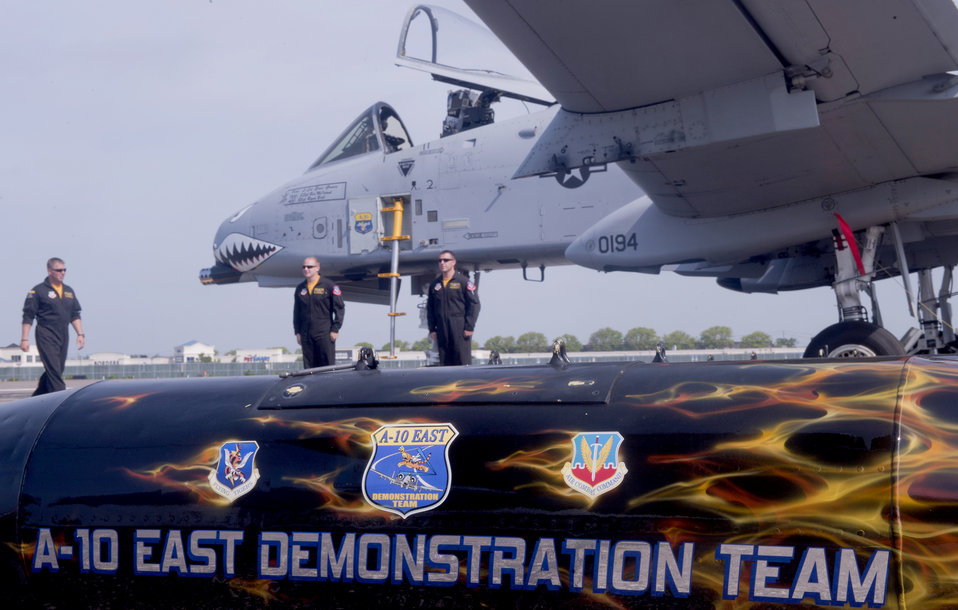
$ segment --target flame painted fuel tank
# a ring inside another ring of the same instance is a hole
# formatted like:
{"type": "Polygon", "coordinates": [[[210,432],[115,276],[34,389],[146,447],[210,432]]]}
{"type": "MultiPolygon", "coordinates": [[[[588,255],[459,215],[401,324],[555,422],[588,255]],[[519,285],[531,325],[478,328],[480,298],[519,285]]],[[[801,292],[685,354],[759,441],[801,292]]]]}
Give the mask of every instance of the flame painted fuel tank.
{"type": "Polygon", "coordinates": [[[0,563],[4,601],[27,607],[353,607],[367,603],[476,606],[712,607],[790,605],[926,608],[958,604],[958,361],[915,359],[674,364],[613,363],[528,367],[472,367],[339,371],[283,379],[263,377],[99,382],[77,390],[0,405],[0,563]]]}

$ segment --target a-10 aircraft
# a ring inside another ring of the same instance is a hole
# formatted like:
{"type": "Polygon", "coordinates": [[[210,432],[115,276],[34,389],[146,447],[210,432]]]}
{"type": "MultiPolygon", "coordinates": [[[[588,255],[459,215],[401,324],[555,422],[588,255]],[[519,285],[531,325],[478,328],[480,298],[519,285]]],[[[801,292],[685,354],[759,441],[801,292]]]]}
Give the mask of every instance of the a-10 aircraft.
{"type": "Polygon", "coordinates": [[[345,284],[344,299],[389,304],[391,273],[410,277],[413,294],[436,276],[436,257],[444,247],[455,250],[461,272],[522,267],[529,281],[542,281],[547,266],[569,264],[564,251],[582,229],[627,203],[634,194],[634,184],[616,167],[606,172],[558,172],[547,179],[511,180],[511,175],[558,110],[556,106],[493,124],[493,105],[503,94],[543,108],[555,103],[540,97],[547,94],[537,83],[497,74],[468,73],[405,55],[406,38],[416,19],[430,21],[430,30],[457,25],[463,33],[497,42],[487,30],[442,8],[419,6],[409,12],[401,32],[399,64],[446,75],[445,81],[485,88],[486,93],[462,89],[449,93],[447,117],[436,117],[436,128],[444,137],[416,146],[394,108],[381,101],[364,110],[302,175],[224,220],[214,239],[215,266],[201,271],[201,282],[218,284],[254,280],[261,286],[290,286],[302,281],[301,262],[306,255],[320,258],[323,274],[345,284]]]}
{"type": "MultiPolygon", "coordinates": [[[[348,293],[354,299],[389,302],[385,289],[397,275],[410,275],[414,294],[432,274],[436,251],[452,247],[464,269],[532,268],[571,262],[598,270],[658,273],[663,270],[716,279],[721,286],[746,292],[774,292],[832,285],[838,301],[839,321],[813,338],[805,354],[842,356],[954,351],[949,300],[958,246],[958,78],[948,71],[958,70],[958,8],[949,0],[824,1],[710,0],[546,4],[529,0],[466,0],[469,5],[548,91],[530,95],[525,83],[430,63],[435,78],[481,90],[450,97],[449,137],[414,147],[393,109],[380,103],[363,113],[302,177],[292,181],[223,222],[214,240],[215,266],[200,273],[205,282],[257,281],[264,286],[288,285],[299,280],[298,263],[308,253],[321,256],[326,274],[350,283],[348,293]],[[883,328],[873,280],[900,275],[921,327],[899,340],[883,328]],[[488,104],[499,94],[558,104],[520,119],[489,125],[488,104]],[[945,268],[936,291],[931,270],[945,268]],[[862,302],[862,292],[871,296],[871,316],[862,302]],[[910,273],[918,272],[918,288],[910,286],[910,273]]],[[[420,15],[436,25],[441,10],[418,6],[406,21],[420,15]]],[[[399,62],[420,63],[403,55],[404,28],[399,62]]]]}

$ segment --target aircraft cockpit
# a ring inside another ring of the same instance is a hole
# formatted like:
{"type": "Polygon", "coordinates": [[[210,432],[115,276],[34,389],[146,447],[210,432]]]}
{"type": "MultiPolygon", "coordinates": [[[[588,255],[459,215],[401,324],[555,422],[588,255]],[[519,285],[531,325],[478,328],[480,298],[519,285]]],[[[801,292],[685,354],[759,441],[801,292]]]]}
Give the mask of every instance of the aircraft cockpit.
{"type": "Polygon", "coordinates": [[[412,140],[397,113],[391,106],[382,102],[378,102],[363,112],[308,169],[311,170],[323,165],[360,155],[381,150],[387,154],[413,147],[412,140]]]}

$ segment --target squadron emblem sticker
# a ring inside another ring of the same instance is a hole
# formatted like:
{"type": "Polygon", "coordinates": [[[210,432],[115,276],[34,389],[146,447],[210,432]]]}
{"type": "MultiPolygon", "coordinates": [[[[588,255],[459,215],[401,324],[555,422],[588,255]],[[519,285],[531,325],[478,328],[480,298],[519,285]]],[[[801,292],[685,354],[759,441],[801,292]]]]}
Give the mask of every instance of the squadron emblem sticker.
{"type": "Polygon", "coordinates": [[[415,163],[414,158],[409,160],[403,160],[399,161],[398,166],[400,172],[403,176],[407,176],[413,168],[415,163]]]}
{"type": "Polygon", "coordinates": [[[383,426],[371,435],[374,448],[363,477],[362,490],[367,502],[381,509],[399,515],[403,518],[438,507],[445,500],[451,486],[451,470],[448,449],[459,433],[451,423],[435,424],[399,424],[383,426]]]}
{"type": "Polygon", "coordinates": [[[237,498],[247,493],[253,489],[259,477],[259,472],[255,467],[254,460],[259,447],[256,441],[229,441],[221,446],[219,452],[219,461],[216,469],[210,472],[209,477],[210,487],[217,493],[231,502],[237,498]]]}
{"type": "Polygon", "coordinates": [[[356,213],[354,219],[354,228],[357,233],[362,234],[368,233],[373,230],[372,213],[356,213]]]}
{"type": "Polygon", "coordinates": [[[578,434],[572,438],[573,454],[572,461],[565,464],[561,470],[564,480],[569,487],[589,497],[594,498],[617,487],[622,481],[628,470],[625,464],[618,459],[618,454],[623,438],[619,432],[587,432],[578,434]]]}

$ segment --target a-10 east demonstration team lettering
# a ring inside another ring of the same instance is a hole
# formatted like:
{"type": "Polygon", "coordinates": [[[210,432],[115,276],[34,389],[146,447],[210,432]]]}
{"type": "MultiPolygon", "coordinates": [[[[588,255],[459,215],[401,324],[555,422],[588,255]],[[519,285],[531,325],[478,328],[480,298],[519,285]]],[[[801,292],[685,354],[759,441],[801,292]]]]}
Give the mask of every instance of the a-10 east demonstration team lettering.
{"type": "MultiPolygon", "coordinates": [[[[81,308],[74,289],[63,282],[66,271],[64,260],[54,257],[47,261],[47,278],[29,291],[24,302],[20,348],[25,352],[30,350],[29,332],[35,318],[37,322],[35,333],[36,346],[45,370],[33,395],[38,395],[62,390],[66,387],[62,377],[69,345],[69,325],[77,332],[77,348],[82,349],[86,343],[80,315],[81,308]]],[[[471,365],[472,338],[480,308],[477,286],[456,270],[455,254],[447,250],[440,253],[439,262],[440,273],[430,285],[427,302],[429,337],[437,342],[440,365],[471,365]]],[[[303,263],[304,280],[295,289],[293,322],[296,339],[303,351],[304,369],[335,364],[335,343],[343,323],[345,306],[341,288],[320,274],[320,263],[316,257],[307,257],[303,263]]]]}
{"type": "MultiPolygon", "coordinates": [[[[533,590],[539,587],[585,593],[660,597],[668,593],[677,598],[689,598],[701,561],[696,561],[693,542],[682,542],[675,548],[668,542],[574,538],[541,538],[528,543],[524,538],[492,535],[420,534],[369,532],[263,531],[255,538],[240,530],[193,530],[142,528],[133,531],[133,551],[128,557],[120,553],[120,532],[112,528],[38,529],[30,571],[58,573],[64,560],[75,559],[84,573],[116,574],[127,561],[138,576],[236,577],[241,547],[254,546],[258,579],[449,587],[464,578],[466,586],[533,590]]],[[[862,571],[853,548],[842,548],[830,559],[823,548],[780,545],[749,545],[725,542],[718,545],[712,558],[723,566],[722,595],[725,600],[747,599],[752,602],[799,604],[808,598],[818,605],[882,607],[885,603],[891,551],[874,549],[862,571]],[[779,570],[794,569],[796,582],[789,588],[779,586],[779,570]],[[741,574],[751,568],[753,577],[742,583],[741,574]]]]}
{"type": "MultiPolygon", "coordinates": [[[[456,259],[453,252],[446,250],[440,253],[438,261],[440,273],[430,284],[427,297],[427,314],[429,337],[437,343],[440,364],[444,366],[471,364],[472,337],[480,309],[477,286],[463,274],[456,271],[456,259]]],[[[293,323],[297,342],[302,348],[305,369],[335,364],[335,343],[343,323],[345,306],[341,288],[320,274],[320,261],[314,257],[307,257],[302,264],[304,279],[295,289],[293,323]]]]}

